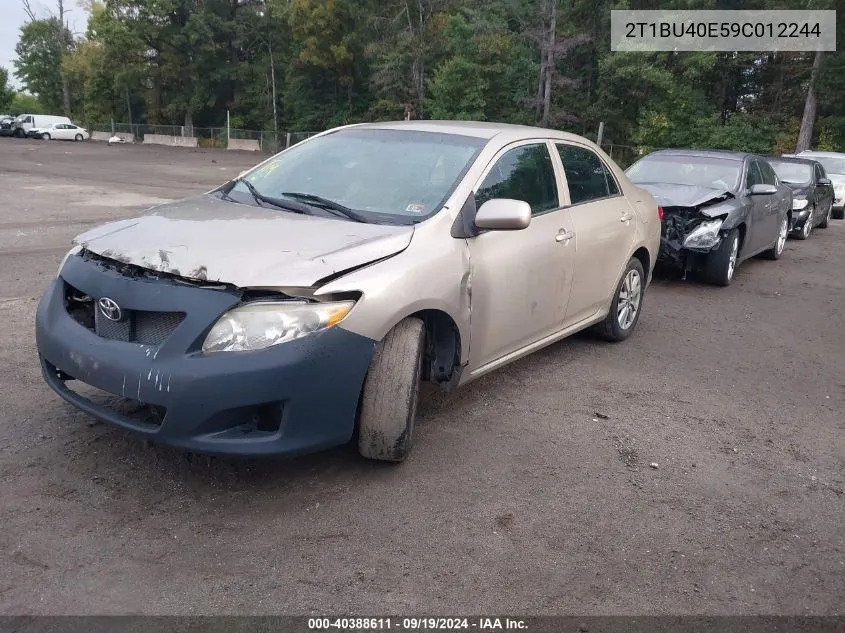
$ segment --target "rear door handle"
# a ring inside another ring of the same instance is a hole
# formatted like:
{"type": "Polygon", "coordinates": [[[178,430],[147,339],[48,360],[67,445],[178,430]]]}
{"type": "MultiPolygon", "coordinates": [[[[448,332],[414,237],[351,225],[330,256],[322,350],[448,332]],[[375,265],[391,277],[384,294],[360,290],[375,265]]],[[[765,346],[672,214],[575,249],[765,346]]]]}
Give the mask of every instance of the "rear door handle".
{"type": "Polygon", "coordinates": [[[628,212],[624,212],[620,218],[620,222],[626,223],[633,219],[633,214],[628,212]]]}
{"type": "Polygon", "coordinates": [[[561,242],[566,243],[574,237],[575,233],[571,231],[564,231],[562,228],[559,233],[556,235],[555,240],[560,243],[561,242]]]}

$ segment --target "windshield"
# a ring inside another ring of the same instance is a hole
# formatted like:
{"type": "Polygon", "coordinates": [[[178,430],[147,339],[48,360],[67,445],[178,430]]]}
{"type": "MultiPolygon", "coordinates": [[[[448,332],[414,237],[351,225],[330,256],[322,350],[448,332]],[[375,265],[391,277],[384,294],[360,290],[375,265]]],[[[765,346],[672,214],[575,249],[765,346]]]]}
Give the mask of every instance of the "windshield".
{"type": "Polygon", "coordinates": [[[783,182],[797,184],[803,184],[808,183],[812,180],[813,170],[812,166],[807,164],[789,162],[769,161],[778,176],[783,182]]]}
{"type": "Polygon", "coordinates": [[[811,157],[818,162],[821,163],[827,173],[839,175],[845,175],[845,158],[817,156],[811,157]]]}
{"type": "Polygon", "coordinates": [[[636,184],[659,183],[698,186],[732,191],[736,189],[740,178],[742,162],[738,160],[682,155],[660,155],[651,157],[646,157],[635,164],[626,172],[631,181],[636,184]]]}
{"type": "MultiPolygon", "coordinates": [[[[248,181],[263,196],[283,198],[296,193],[295,199],[306,204],[319,199],[333,202],[355,211],[367,221],[407,224],[420,221],[438,212],[487,141],[483,139],[451,134],[401,130],[347,129],[305,142],[277,156],[247,176],[248,181]]],[[[238,183],[228,194],[242,193],[241,200],[247,201],[253,199],[245,183],[238,183]]]]}

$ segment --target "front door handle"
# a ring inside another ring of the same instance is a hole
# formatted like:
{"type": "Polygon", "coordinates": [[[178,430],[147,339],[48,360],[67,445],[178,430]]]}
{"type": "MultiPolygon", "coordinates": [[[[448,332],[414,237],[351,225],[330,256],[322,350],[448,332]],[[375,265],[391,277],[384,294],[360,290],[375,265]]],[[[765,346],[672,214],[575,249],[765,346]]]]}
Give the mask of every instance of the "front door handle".
{"type": "Polygon", "coordinates": [[[574,237],[575,233],[571,231],[564,231],[562,228],[559,233],[556,235],[555,240],[560,243],[566,243],[574,237]]]}
{"type": "Polygon", "coordinates": [[[626,223],[632,220],[633,218],[633,214],[629,212],[624,212],[620,218],[620,222],[626,223]]]}

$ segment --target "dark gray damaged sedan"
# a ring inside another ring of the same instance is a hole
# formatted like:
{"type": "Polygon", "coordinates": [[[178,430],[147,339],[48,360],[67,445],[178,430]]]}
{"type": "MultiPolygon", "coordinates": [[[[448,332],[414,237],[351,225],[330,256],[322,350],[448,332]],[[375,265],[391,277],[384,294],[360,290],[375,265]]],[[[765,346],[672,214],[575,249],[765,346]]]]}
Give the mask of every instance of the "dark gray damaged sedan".
{"type": "Polygon", "coordinates": [[[731,284],[737,264],[762,252],[772,259],[780,258],[791,226],[792,190],[782,183],[772,168],[762,156],[746,153],[678,149],[657,151],[646,156],[630,167],[626,173],[633,183],[652,194],[662,209],[662,230],[659,260],[675,265],[685,272],[701,272],[708,282],[724,286],[731,284]]]}

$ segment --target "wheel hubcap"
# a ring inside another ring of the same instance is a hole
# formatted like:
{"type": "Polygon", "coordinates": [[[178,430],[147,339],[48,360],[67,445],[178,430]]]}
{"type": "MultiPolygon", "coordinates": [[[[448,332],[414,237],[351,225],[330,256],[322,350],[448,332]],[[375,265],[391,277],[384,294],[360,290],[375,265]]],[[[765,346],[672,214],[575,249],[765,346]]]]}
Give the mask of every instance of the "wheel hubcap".
{"type": "Polygon", "coordinates": [[[732,279],[735,269],[738,256],[738,246],[739,242],[736,236],[733,241],[732,246],[731,253],[729,258],[728,265],[727,276],[728,280],[732,279]]]}
{"type": "Polygon", "coordinates": [[[804,223],[802,229],[803,235],[805,238],[809,236],[811,232],[812,228],[812,213],[804,223]]]}
{"type": "Polygon", "coordinates": [[[779,255],[783,250],[786,242],[788,231],[788,226],[789,222],[788,218],[784,218],[781,227],[776,246],[777,252],[779,255]]]}
{"type": "Polygon", "coordinates": [[[617,317],[618,323],[621,329],[626,330],[632,326],[637,316],[641,301],[642,293],[642,286],[640,274],[637,270],[630,270],[625,277],[619,292],[617,306],[617,317]]]}

